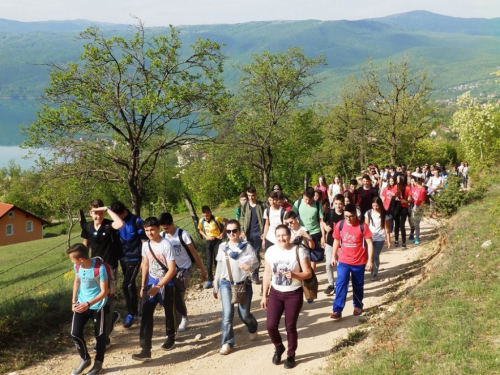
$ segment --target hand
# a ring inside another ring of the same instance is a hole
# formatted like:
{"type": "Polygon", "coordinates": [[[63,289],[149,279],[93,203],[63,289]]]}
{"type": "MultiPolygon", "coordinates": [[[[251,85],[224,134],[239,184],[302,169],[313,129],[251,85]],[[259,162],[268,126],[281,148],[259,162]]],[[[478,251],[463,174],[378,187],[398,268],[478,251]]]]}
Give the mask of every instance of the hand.
{"type": "Polygon", "coordinates": [[[387,241],[387,248],[390,249],[392,245],[391,241],[387,241]]]}
{"type": "Polygon", "coordinates": [[[249,270],[249,266],[245,263],[238,263],[238,268],[244,271],[248,271],[249,270]]]}
{"type": "Polygon", "coordinates": [[[96,208],[92,208],[90,211],[91,213],[94,212],[105,212],[107,211],[107,207],[100,207],[96,208]]]}
{"type": "Polygon", "coordinates": [[[218,299],[218,294],[214,292],[213,295],[215,299],[218,299]]]}
{"type": "Polygon", "coordinates": [[[260,238],[262,240],[266,239],[265,238],[263,233],[260,238]]]}
{"type": "Polygon", "coordinates": [[[337,260],[336,259],[332,259],[330,264],[333,268],[334,267],[337,265],[337,260]]]}
{"type": "Polygon", "coordinates": [[[74,305],[74,311],[80,313],[82,313],[88,310],[89,308],[88,304],[86,303],[78,303],[74,305]]]}
{"type": "Polygon", "coordinates": [[[261,300],[260,305],[263,310],[266,310],[267,309],[268,299],[267,301],[267,297],[268,296],[264,295],[261,300]]]}
{"type": "Polygon", "coordinates": [[[222,233],[216,238],[221,239],[225,238],[224,237],[224,234],[222,233]]]}
{"type": "Polygon", "coordinates": [[[285,272],[284,273],[284,274],[287,279],[291,279],[293,278],[292,271],[287,271],[285,272]]]}
{"type": "Polygon", "coordinates": [[[216,239],[214,236],[207,236],[206,238],[207,240],[212,241],[216,239]]]}
{"type": "Polygon", "coordinates": [[[241,235],[240,236],[241,238],[245,240],[246,238],[246,234],[242,231],[241,235]]]}
{"type": "Polygon", "coordinates": [[[152,286],[148,291],[147,294],[149,297],[153,297],[157,294],[160,289],[160,287],[159,287],[155,285],[156,286],[152,286]]]}
{"type": "Polygon", "coordinates": [[[206,282],[207,280],[207,275],[205,271],[201,272],[201,278],[203,282],[206,282]]]}
{"type": "Polygon", "coordinates": [[[321,246],[324,250],[325,247],[325,244],[326,242],[324,237],[322,237],[321,242],[321,246]]]}
{"type": "Polygon", "coordinates": [[[373,262],[370,260],[369,260],[366,265],[366,269],[367,271],[371,271],[373,268],[373,262]]]}

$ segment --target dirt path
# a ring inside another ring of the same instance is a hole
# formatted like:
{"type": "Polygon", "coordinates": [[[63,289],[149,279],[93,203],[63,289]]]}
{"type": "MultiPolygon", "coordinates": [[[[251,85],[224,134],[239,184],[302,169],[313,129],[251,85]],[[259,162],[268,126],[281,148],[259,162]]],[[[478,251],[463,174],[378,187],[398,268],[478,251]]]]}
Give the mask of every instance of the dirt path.
{"type": "MultiPolygon", "coordinates": [[[[119,373],[124,374],[192,374],[215,375],[236,374],[240,375],[309,374],[318,373],[327,366],[328,352],[338,341],[347,336],[348,330],[355,328],[366,318],[352,316],[352,295],[349,293],[341,321],[333,321],[328,317],[331,313],[333,297],[326,297],[323,292],[326,287],[326,277],[323,263],[319,266],[317,274],[320,284],[318,300],[311,304],[305,303],[298,321],[299,333],[299,345],[296,356],[297,366],[292,370],[285,370],[282,365],[276,366],[271,363],[274,350],[265,328],[265,312],[259,308],[260,299],[259,294],[260,286],[254,286],[252,310],[259,323],[259,338],[255,341],[249,341],[247,329],[235,313],[235,350],[227,356],[220,356],[220,330],[221,308],[220,301],[214,299],[211,290],[189,290],[187,302],[191,326],[184,332],[179,333],[175,348],[167,353],[159,348],[164,340],[165,329],[158,309],[153,340],[152,362],[141,363],[131,359],[131,355],[139,351],[138,325],[126,330],[119,323],[112,336],[112,346],[106,354],[103,374],[119,373]],[[203,335],[200,340],[195,339],[198,334],[203,335]]],[[[390,250],[384,249],[381,255],[381,263],[378,281],[371,282],[368,272],[365,278],[365,309],[369,310],[383,303],[384,297],[403,268],[427,254],[429,249],[429,239],[434,237],[437,222],[432,219],[427,219],[422,222],[422,243],[417,248],[411,243],[405,251],[400,248],[390,250]]],[[[13,374],[70,374],[79,360],[75,349],[13,374]]],[[[282,335],[286,344],[285,334],[282,329],[282,335]]]]}

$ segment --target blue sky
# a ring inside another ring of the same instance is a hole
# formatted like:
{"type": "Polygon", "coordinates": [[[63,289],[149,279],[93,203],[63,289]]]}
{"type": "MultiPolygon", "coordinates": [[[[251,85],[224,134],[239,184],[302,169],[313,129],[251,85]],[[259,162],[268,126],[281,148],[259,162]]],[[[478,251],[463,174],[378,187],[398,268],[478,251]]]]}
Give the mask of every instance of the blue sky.
{"type": "Polygon", "coordinates": [[[23,21],[35,21],[85,19],[93,21],[130,24],[135,23],[130,15],[135,15],[144,21],[147,26],[185,25],[200,24],[235,23],[266,20],[301,20],[308,19],[331,20],[347,19],[352,20],[378,17],[415,10],[425,10],[451,16],[469,18],[493,18],[500,17],[500,0],[494,0],[250,0],[98,0],[1,0],[0,5],[0,18],[23,21]]]}

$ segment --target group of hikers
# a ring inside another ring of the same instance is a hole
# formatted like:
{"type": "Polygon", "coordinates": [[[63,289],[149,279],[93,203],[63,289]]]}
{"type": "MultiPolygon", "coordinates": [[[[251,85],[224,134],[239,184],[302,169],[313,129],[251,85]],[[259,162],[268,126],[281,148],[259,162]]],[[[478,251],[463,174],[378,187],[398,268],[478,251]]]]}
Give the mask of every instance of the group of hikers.
{"type": "MultiPolygon", "coordinates": [[[[72,246],[66,251],[74,265],[75,276],[72,300],[73,320],[71,334],[81,359],[73,374],[82,374],[91,364],[91,355],[84,339],[84,326],[90,318],[93,322],[96,341],[94,365],[87,374],[94,375],[101,373],[106,350],[111,344],[109,336],[121,315],[113,309],[118,265],[124,274],[122,288],[127,310],[123,328],[129,328],[140,320],[139,337],[141,351],[131,356],[135,360],[145,362],[151,360],[154,312],[158,303],[164,307],[166,339],[160,348],[164,350],[173,350],[177,333],[186,330],[190,322],[184,296],[190,282],[192,264],[197,264],[205,290],[213,288],[213,298],[220,298],[222,306],[221,339],[220,355],[229,355],[235,344],[233,321],[235,306],[242,321],[247,327],[250,341],[258,337],[258,323],[251,311],[253,284],[260,285],[260,307],[266,311],[266,328],[274,347],[273,364],[279,364],[286,349],[285,369],[295,368],[295,355],[298,345],[297,322],[303,304],[307,282],[313,279],[319,263],[325,261],[327,284],[323,292],[328,296],[334,295],[330,319],[340,320],[344,309],[350,280],[353,292],[353,315],[363,314],[364,279],[366,270],[370,272],[372,281],[377,281],[380,264],[380,254],[384,246],[406,248],[406,220],[410,228],[409,238],[417,246],[420,242],[420,223],[423,217],[423,204],[429,200],[431,208],[430,217],[436,217],[437,213],[433,200],[447,184],[448,174],[445,168],[437,163],[408,170],[405,165],[381,167],[371,165],[346,186],[339,175],[335,175],[329,185],[321,175],[316,186],[305,188],[301,198],[291,203],[279,184],[275,184],[265,203],[258,199],[256,188],[252,186],[240,195],[240,202],[234,219],[215,216],[207,205],[202,207],[197,231],[205,240],[206,265],[204,265],[188,232],[176,227],[172,215],[168,212],[143,220],[132,213],[119,201],[107,208],[99,198],[91,201],[89,213],[93,221],[81,223],[83,242],[72,246]],[[279,332],[279,322],[285,314],[286,348],[279,332]],[[136,280],[139,272],[141,284],[138,291],[136,280]],[[264,262],[262,279],[258,273],[264,262]]],[[[461,167],[454,167],[454,173],[463,177],[463,186],[467,188],[468,164],[462,163],[461,167]]],[[[314,303],[314,297],[307,293],[306,303],[314,303]]]]}

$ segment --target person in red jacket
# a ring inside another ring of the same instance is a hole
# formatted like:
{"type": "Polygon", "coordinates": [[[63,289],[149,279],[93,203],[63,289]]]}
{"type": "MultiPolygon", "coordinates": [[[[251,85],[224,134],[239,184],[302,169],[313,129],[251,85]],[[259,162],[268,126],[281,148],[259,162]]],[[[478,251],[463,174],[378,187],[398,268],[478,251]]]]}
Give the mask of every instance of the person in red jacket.
{"type": "Polygon", "coordinates": [[[406,179],[401,177],[396,180],[398,180],[397,185],[396,200],[399,201],[399,209],[395,213],[394,222],[395,220],[395,226],[394,231],[395,239],[394,246],[398,247],[399,244],[398,240],[400,232],[401,235],[402,248],[406,248],[406,230],[405,225],[409,212],[409,204],[412,200],[411,193],[411,189],[406,183],[406,179]]]}
{"type": "Polygon", "coordinates": [[[419,177],[415,177],[415,186],[411,187],[411,195],[413,199],[413,208],[411,214],[413,218],[414,227],[415,229],[414,244],[418,245],[420,242],[420,222],[423,215],[423,209],[422,204],[426,201],[427,197],[427,193],[426,189],[423,185],[423,179],[419,177]]]}

